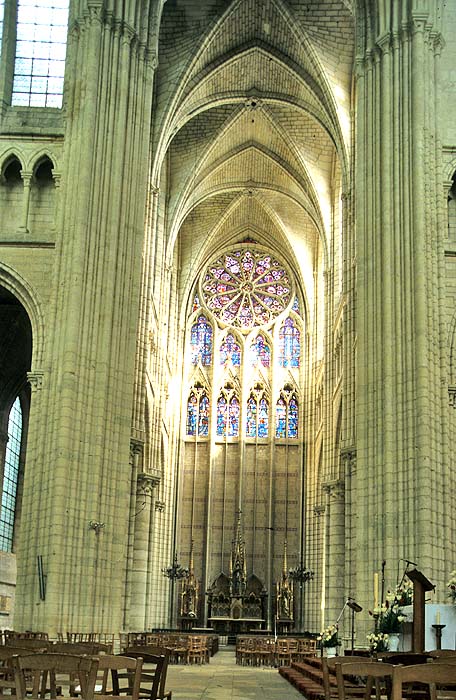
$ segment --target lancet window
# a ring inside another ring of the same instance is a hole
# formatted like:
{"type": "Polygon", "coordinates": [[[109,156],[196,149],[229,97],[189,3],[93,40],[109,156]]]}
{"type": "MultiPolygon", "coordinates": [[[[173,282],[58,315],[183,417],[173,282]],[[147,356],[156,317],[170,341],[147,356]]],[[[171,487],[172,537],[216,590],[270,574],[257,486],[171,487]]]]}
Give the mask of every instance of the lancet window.
{"type": "Polygon", "coordinates": [[[298,438],[299,408],[297,399],[294,393],[291,393],[286,389],[281,395],[276,404],[276,438],[280,439],[285,438],[289,438],[294,439],[298,438]]]}
{"type": "Polygon", "coordinates": [[[264,396],[259,396],[252,392],[247,403],[247,413],[246,436],[250,438],[267,438],[269,429],[269,404],[267,400],[264,396]]]}
{"type": "Polygon", "coordinates": [[[1,505],[0,528],[0,551],[12,551],[13,543],[14,526],[18,480],[19,472],[22,431],[22,412],[19,398],[17,398],[14,403],[10,412],[8,424],[8,440],[6,448],[1,505]]]}
{"type": "Polygon", "coordinates": [[[212,326],[204,315],[200,315],[198,318],[196,323],[192,326],[191,333],[192,365],[197,365],[199,361],[204,366],[210,366],[212,362],[212,355],[213,335],[212,326]]]}
{"type": "Polygon", "coordinates": [[[222,342],[220,348],[220,365],[227,366],[230,362],[235,367],[239,367],[241,363],[241,349],[239,343],[237,343],[234,334],[229,333],[222,342]]]}
{"type": "Polygon", "coordinates": [[[205,391],[202,392],[197,390],[195,391],[191,391],[187,404],[187,435],[197,437],[207,437],[209,433],[209,419],[210,403],[207,395],[205,391]]]}
{"type": "Polygon", "coordinates": [[[223,391],[217,402],[217,427],[216,432],[218,437],[239,437],[240,410],[240,402],[236,395],[226,396],[223,391]]]}
{"type": "Polygon", "coordinates": [[[299,368],[300,364],[300,355],[301,351],[300,342],[300,332],[294,321],[291,317],[288,317],[282,325],[279,332],[279,365],[285,368],[299,368]]]}
{"type": "Polygon", "coordinates": [[[261,365],[266,368],[270,368],[271,358],[271,350],[269,345],[262,334],[259,334],[250,346],[250,363],[253,368],[261,365]]]}

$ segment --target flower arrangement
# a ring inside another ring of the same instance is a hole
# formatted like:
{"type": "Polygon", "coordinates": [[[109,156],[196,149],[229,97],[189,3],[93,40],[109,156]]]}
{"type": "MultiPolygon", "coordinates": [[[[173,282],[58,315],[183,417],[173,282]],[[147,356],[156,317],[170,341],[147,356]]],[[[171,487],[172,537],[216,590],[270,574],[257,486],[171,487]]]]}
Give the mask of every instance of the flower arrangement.
{"type": "Polygon", "coordinates": [[[371,652],[379,652],[388,651],[389,647],[389,637],[387,633],[379,632],[381,633],[371,633],[367,634],[367,639],[369,646],[371,652]]]}
{"type": "Polygon", "coordinates": [[[381,606],[378,621],[378,631],[384,633],[397,633],[401,631],[402,623],[406,620],[406,616],[402,614],[402,610],[394,599],[389,601],[387,593],[387,601],[381,606]]]}
{"type": "Polygon", "coordinates": [[[395,596],[396,601],[399,606],[404,606],[409,605],[413,603],[413,584],[411,580],[407,579],[402,582],[396,589],[395,596]]]}
{"type": "Polygon", "coordinates": [[[326,648],[331,647],[335,647],[340,644],[338,636],[338,629],[337,625],[333,624],[324,629],[317,638],[321,646],[326,648]]]}
{"type": "Polygon", "coordinates": [[[455,570],[451,572],[449,583],[448,581],[447,585],[449,589],[450,589],[448,595],[450,598],[453,604],[456,605],[456,570],[455,570]]]}

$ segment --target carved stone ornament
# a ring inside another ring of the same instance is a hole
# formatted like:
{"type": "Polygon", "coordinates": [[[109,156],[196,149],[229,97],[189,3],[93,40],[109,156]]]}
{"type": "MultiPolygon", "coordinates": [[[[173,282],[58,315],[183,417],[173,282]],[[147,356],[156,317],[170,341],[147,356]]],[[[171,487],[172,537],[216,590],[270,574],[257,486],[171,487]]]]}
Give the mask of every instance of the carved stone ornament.
{"type": "Polygon", "coordinates": [[[164,501],[156,500],[155,503],[155,511],[158,512],[164,512],[165,508],[165,504],[166,505],[164,501]]]}
{"type": "Polygon", "coordinates": [[[449,399],[449,405],[454,408],[456,408],[456,386],[450,386],[448,387],[449,399]]]}
{"type": "Polygon", "coordinates": [[[145,473],[139,473],[137,481],[137,494],[144,496],[153,496],[153,490],[159,485],[160,481],[156,476],[151,474],[145,473]]]}
{"type": "Polygon", "coordinates": [[[27,372],[27,379],[30,384],[33,393],[34,392],[41,389],[43,383],[44,371],[40,370],[33,371],[27,372]]]}
{"type": "Polygon", "coordinates": [[[328,481],[322,485],[323,491],[327,494],[329,498],[334,500],[338,500],[344,497],[345,490],[345,486],[343,480],[331,480],[333,481],[328,481]]]}
{"type": "Polygon", "coordinates": [[[341,449],[340,453],[340,457],[344,472],[348,475],[354,474],[356,470],[356,449],[352,447],[341,449]]]}

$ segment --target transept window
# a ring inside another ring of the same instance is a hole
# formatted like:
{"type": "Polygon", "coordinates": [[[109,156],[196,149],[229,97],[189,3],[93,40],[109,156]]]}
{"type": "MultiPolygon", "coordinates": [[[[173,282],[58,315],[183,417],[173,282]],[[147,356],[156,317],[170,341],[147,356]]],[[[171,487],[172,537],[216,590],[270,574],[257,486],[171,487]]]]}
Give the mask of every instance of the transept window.
{"type": "Polygon", "coordinates": [[[269,416],[269,406],[268,402],[264,397],[260,398],[252,394],[251,395],[247,403],[247,419],[246,436],[250,438],[268,438],[269,416]]]}
{"type": "Polygon", "coordinates": [[[209,400],[205,392],[198,394],[192,391],[188,400],[187,407],[187,428],[186,432],[188,436],[207,437],[209,432],[209,400]]]}
{"type": "Polygon", "coordinates": [[[292,297],[292,290],[290,278],[284,266],[276,259],[262,251],[248,248],[235,250],[220,257],[208,266],[201,285],[202,296],[206,305],[221,322],[246,331],[256,326],[268,324],[289,305],[292,297]]]}
{"type": "Polygon", "coordinates": [[[0,551],[12,551],[17,491],[20,457],[22,430],[22,412],[19,398],[17,398],[14,403],[9,415],[8,428],[8,440],[6,448],[2,495],[0,525],[0,551]]]}
{"type": "Polygon", "coordinates": [[[239,437],[240,405],[238,398],[236,396],[226,397],[223,393],[219,398],[217,404],[217,437],[239,437]]]}
{"type": "Polygon", "coordinates": [[[199,361],[204,366],[210,366],[212,361],[212,327],[204,315],[198,317],[196,324],[192,325],[191,334],[192,360],[192,364],[197,365],[199,361]]]}
{"type": "Polygon", "coordinates": [[[12,101],[12,105],[38,107],[51,107],[60,108],[62,103],[66,50],[69,0],[19,0],[17,25],[16,46],[12,101]]]}
{"type": "Polygon", "coordinates": [[[256,367],[260,364],[266,368],[270,367],[271,350],[268,344],[267,344],[263,335],[259,334],[253,342],[250,347],[250,362],[253,367],[256,367]]]}
{"type": "Polygon", "coordinates": [[[281,395],[276,406],[276,438],[281,439],[287,438],[296,439],[298,436],[298,403],[295,395],[288,396],[281,395]]]}
{"type": "Polygon", "coordinates": [[[234,367],[239,367],[241,363],[241,352],[240,345],[236,341],[234,335],[230,333],[226,337],[223,341],[220,347],[220,365],[225,366],[229,361],[234,367]]]}
{"type": "Polygon", "coordinates": [[[281,327],[279,334],[279,363],[281,367],[288,368],[299,368],[300,364],[300,354],[301,350],[300,345],[300,333],[294,321],[291,317],[288,317],[281,327]]]}

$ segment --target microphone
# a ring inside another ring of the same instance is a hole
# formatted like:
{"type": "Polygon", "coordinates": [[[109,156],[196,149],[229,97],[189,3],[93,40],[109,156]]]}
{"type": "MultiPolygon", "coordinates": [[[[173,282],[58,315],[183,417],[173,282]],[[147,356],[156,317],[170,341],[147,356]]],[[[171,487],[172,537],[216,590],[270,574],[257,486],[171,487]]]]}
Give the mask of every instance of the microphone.
{"type": "Polygon", "coordinates": [[[410,560],[403,558],[404,559],[400,559],[403,561],[407,563],[407,564],[411,564],[415,566],[418,566],[418,564],[410,560]]]}

